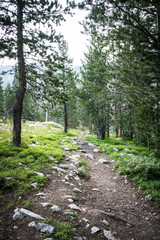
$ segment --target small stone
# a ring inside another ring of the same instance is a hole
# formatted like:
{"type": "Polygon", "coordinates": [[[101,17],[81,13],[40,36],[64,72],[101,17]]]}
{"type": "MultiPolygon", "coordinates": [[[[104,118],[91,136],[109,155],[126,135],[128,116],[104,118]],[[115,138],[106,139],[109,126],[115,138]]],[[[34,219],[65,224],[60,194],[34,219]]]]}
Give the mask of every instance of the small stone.
{"type": "Polygon", "coordinates": [[[44,174],[40,172],[36,172],[35,170],[35,172],[38,176],[42,176],[43,178],[44,174]]]}
{"type": "Polygon", "coordinates": [[[51,203],[45,202],[40,204],[44,207],[45,207],[49,205],[51,203]]]}
{"type": "Polygon", "coordinates": [[[81,209],[75,204],[71,204],[69,205],[70,209],[76,210],[80,210],[81,212],[81,209]]]}
{"type": "Polygon", "coordinates": [[[100,229],[99,228],[94,226],[94,227],[91,228],[91,234],[94,234],[100,231],[100,229]]]}
{"type": "Polygon", "coordinates": [[[51,155],[47,155],[50,160],[55,160],[55,158],[51,155]]]}
{"type": "Polygon", "coordinates": [[[90,224],[88,222],[85,227],[86,229],[90,227],[90,224]]]}
{"type": "Polygon", "coordinates": [[[39,231],[40,231],[44,233],[51,234],[54,232],[55,228],[52,226],[48,224],[43,223],[39,223],[34,227],[39,231]]]}
{"type": "Polygon", "coordinates": [[[131,151],[127,148],[125,148],[124,151],[128,152],[131,151]]]}
{"type": "Polygon", "coordinates": [[[75,213],[68,211],[67,211],[63,213],[65,214],[63,215],[69,215],[71,216],[75,213]]]}
{"type": "Polygon", "coordinates": [[[97,188],[93,188],[92,191],[99,191],[99,189],[97,188]]]}
{"type": "Polygon", "coordinates": [[[78,181],[81,179],[77,176],[73,178],[77,181],[78,181]]]}
{"type": "Polygon", "coordinates": [[[37,184],[39,183],[35,182],[31,184],[32,187],[37,188],[37,184]]]}
{"type": "Polygon", "coordinates": [[[151,195],[147,195],[146,197],[145,195],[145,199],[149,201],[153,200],[152,199],[152,196],[151,195]]]}
{"type": "Polygon", "coordinates": [[[7,181],[9,181],[15,178],[12,177],[5,177],[6,182],[7,181]]]}
{"type": "Polygon", "coordinates": [[[58,207],[60,206],[54,205],[51,207],[51,211],[52,210],[55,212],[59,212],[61,209],[58,207]]]}
{"type": "Polygon", "coordinates": [[[109,226],[109,222],[104,219],[102,222],[104,223],[102,224],[106,224],[104,225],[109,226]]]}
{"type": "Polygon", "coordinates": [[[64,198],[72,198],[72,195],[65,195],[64,198]]]}
{"type": "Polygon", "coordinates": [[[41,192],[35,195],[40,196],[46,195],[44,194],[46,193],[41,192]]]}
{"type": "Polygon", "coordinates": [[[112,149],[116,152],[120,151],[116,148],[114,148],[112,149]]]}
{"type": "Polygon", "coordinates": [[[63,169],[55,166],[53,166],[52,169],[55,170],[57,170],[60,174],[62,172],[63,173],[67,172],[63,169]]]}
{"type": "Polygon", "coordinates": [[[46,238],[43,240],[52,240],[52,238],[46,238]]]}
{"type": "Polygon", "coordinates": [[[45,220],[45,218],[41,217],[41,216],[30,211],[26,209],[22,208],[20,208],[19,211],[19,213],[23,215],[24,216],[26,216],[34,218],[41,220],[45,220]]]}
{"type": "Polygon", "coordinates": [[[14,226],[13,229],[17,230],[18,228],[18,226],[14,226]]]}
{"type": "Polygon", "coordinates": [[[88,146],[93,147],[95,145],[92,143],[88,143],[88,146]]]}
{"type": "Polygon", "coordinates": [[[76,170],[77,169],[75,165],[71,164],[70,165],[64,164],[60,164],[60,167],[66,169],[72,170],[76,170]]]}
{"type": "Polygon", "coordinates": [[[33,221],[29,223],[28,226],[31,227],[35,227],[36,225],[35,221],[33,221]]]}
{"type": "Polygon", "coordinates": [[[105,164],[109,162],[105,159],[100,158],[98,161],[100,163],[105,164]]]}
{"type": "Polygon", "coordinates": [[[93,151],[98,153],[100,151],[98,149],[94,149],[93,151]]]}
{"type": "Polygon", "coordinates": [[[71,203],[73,203],[74,200],[70,198],[67,200],[71,203]]]}
{"type": "Polygon", "coordinates": [[[77,192],[82,193],[82,191],[81,190],[77,188],[73,188],[73,192],[75,192],[79,193],[77,192]]]}
{"type": "Polygon", "coordinates": [[[88,158],[93,159],[93,155],[91,154],[86,154],[84,155],[88,158]]]}
{"type": "Polygon", "coordinates": [[[16,211],[14,215],[13,216],[13,220],[20,220],[24,218],[24,217],[21,213],[17,211],[17,213],[16,211]]]}
{"type": "Polygon", "coordinates": [[[104,230],[104,236],[109,240],[119,240],[115,238],[111,232],[112,231],[108,231],[104,230]]]}

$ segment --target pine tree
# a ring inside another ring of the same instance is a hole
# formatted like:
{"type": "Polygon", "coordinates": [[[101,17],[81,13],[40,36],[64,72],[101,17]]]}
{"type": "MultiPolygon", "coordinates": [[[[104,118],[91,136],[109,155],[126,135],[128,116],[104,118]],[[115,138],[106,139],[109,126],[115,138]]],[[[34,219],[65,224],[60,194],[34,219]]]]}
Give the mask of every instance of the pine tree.
{"type": "Polygon", "coordinates": [[[1,118],[4,114],[4,92],[2,86],[2,79],[0,76],[0,116],[1,118]]]}
{"type": "MultiPolygon", "coordinates": [[[[62,7],[57,1],[39,0],[34,0],[30,2],[26,0],[19,0],[15,1],[9,0],[11,1],[1,1],[0,8],[1,14],[0,18],[1,24],[1,31],[2,37],[0,41],[0,48],[1,52],[0,57],[8,57],[13,58],[17,57],[18,65],[18,72],[19,86],[15,98],[13,108],[13,145],[19,146],[21,142],[21,122],[23,106],[23,101],[25,94],[27,86],[26,77],[26,63],[27,57],[33,58],[35,60],[36,57],[46,59],[50,50],[52,50],[52,43],[57,41],[59,37],[55,35],[55,30],[53,29],[53,25],[58,24],[64,19],[62,13],[62,7]],[[44,28],[44,30],[40,29],[44,28]]],[[[70,7],[74,6],[71,1],[67,1],[70,7]]],[[[63,11],[69,12],[70,8],[68,7],[63,11]]]]}

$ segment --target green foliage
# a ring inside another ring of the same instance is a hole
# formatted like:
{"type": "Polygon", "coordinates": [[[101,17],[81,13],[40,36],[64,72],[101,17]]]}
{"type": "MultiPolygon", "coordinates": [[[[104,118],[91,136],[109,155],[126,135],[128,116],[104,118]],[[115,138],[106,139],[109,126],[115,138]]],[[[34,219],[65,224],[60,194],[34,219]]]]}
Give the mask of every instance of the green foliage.
{"type": "Polygon", "coordinates": [[[56,230],[56,232],[54,236],[54,239],[65,240],[72,240],[73,238],[72,239],[71,235],[74,231],[74,230],[71,225],[71,223],[66,222],[62,222],[56,221],[54,222],[54,226],[56,230]]]}
{"type": "Polygon", "coordinates": [[[160,159],[156,157],[154,150],[150,151],[145,147],[135,145],[133,141],[128,141],[124,139],[117,139],[111,138],[103,140],[97,140],[95,135],[91,137],[86,137],[87,140],[91,142],[100,146],[99,148],[103,151],[110,156],[111,159],[115,160],[115,167],[119,173],[124,175],[138,185],[142,191],[145,196],[150,195],[156,206],[160,207],[160,159]]]}
{"type": "Polygon", "coordinates": [[[82,166],[79,168],[78,169],[78,175],[82,178],[84,178],[89,179],[90,175],[89,174],[88,162],[86,160],[82,159],[80,159],[80,162],[82,166]]]}
{"type": "Polygon", "coordinates": [[[71,223],[67,222],[53,221],[54,220],[50,218],[50,219],[45,220],[45,223],[52,225],[54,228],[55,226],[56,233],[55,233],[53,238],[51,239],[58,240],[72,240],[73,238],[72,239],[71,235],[74,231],[74,229],[72,227],[71,223]]]}
{"type": "Polygon", "coordinates": [[[23,196],[27,194],[33,188],[30,184],[37,182],[36,188],[43,187],[47,180],[48,168],[52,166],[53,163],[59,163],[64,155],[63,149],[64,149],[63,140],[68,143],[71,149],[77,149],[77,144],[69,137],[78,135],[78,133],[75,129],[66,134],[62,132],[62,130],[55,128],[51,125],[39,123],[37,125],[31,122],[27,123],[23,124],[22,138],[22,142],[21,147],[16,147],[11,144],[11,135],[9,131],[10,130],[6,130],[8,125],[3,126],[4,130],[1,128],[1,135],[3,139],[0,142],[0,185],[3,192],[7,190],[14,191],[15,196],[23,196]],[[42,172],[44,175],[43,177],[42,172]]]}
{"type": "Polygon", "coordinates": [[[2,79],[0,76],[0,115],[1,117],[4,113],[4,94],[2,86],[2,79]]]}

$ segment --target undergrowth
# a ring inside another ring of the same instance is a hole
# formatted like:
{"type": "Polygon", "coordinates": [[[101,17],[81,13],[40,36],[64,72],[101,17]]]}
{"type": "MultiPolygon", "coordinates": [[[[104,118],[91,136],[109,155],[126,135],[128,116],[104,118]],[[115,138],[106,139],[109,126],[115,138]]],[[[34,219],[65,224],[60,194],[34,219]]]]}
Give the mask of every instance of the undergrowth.
{"type": "Polygon", "coordinates": [[[103,140],[96,139],[96,136],[90,136],[85,139],[95,144],[99,145],[99,149],[109,155],[112,160],[115,160],[115,167],[119,173],[125,175],[125,177],[131,180],[138,185],[142,192],[146,196],[151,196],[152,199],[157,207],[160,207],[160,160],[157,156],[154,150],[149,151],[146,147],[135,145],[133,141],[128,141],[124,139],[119,138],[119,139],[114,138],[110,138],[103,140]]]}
{"type": "Polygon", "coordinates": [[[67,133],[65,133],[59,128],[53,124],[45,124],[39,123],[30,122],[23,124],[22,133],[22,143],[20,147],[16,147],[12,145],[12,136],[10,126],[0,123],[0,186],[2,195],[6,192],[10,192],[14,194],[15,201],[20,198],[26,196],[29,192],[35,188],[37,189],[44,186],[48,178],[48,174],[53,164],[60,162],[64,155],[64,148],[67,147],[71,150],[76,150],[78,147],[76,143],[72,138],[79,134],[76,130],[72,130],[67,133]]]}

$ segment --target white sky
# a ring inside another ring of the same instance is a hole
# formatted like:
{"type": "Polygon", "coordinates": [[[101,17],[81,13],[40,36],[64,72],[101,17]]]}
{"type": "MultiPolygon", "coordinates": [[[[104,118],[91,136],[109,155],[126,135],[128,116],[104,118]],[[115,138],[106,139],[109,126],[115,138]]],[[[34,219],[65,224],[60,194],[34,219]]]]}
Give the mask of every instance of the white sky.
{"type": "Polygon", "coordinates": [[[87,11],[81,10],[75,10],[75,14],[73,17],[69,16],[66,16],[66,22],[63,22],[61,26],[58,28],[60,29],[59,32],[60,32],[64,35],[64,39],[68,42],[69,50],[69,57],[73,59],[73,64],[74,66],[78,66],[81,65],[81,61],[84,57],[84,52],[86,52],[88,43],[87,39],[89,39],[89,36],[87,36],[81,33],[82,30],[83,32],[83,25],[82,27],[79,23],[79,21],[81,21],[85,18],[86,12],[87,11]]]}
{"type": "MultiPolygon", "coordinates": [[[[86,13],[87,15],[86,11],[76,9],[78,10],[74,10],[75,14],[73,17],[69,16],[70,15],[65,15],[66,21],[61,23],[61,26],[58,27],[57,33],[60,33],[64,35],[64,39],[67,41],[69,49],[69,56],[72,60],[73,58],[73,65],[75,66],[79,66],[83,64],[81,64],[81,60],[83,60],[84,56],[84,52],[88,51],[87,50],[88,41],[86,40],[90,37],[81,33],[82,30],[83,32],[83,25],[82,27],[79,23],[79,21],[82,21],[85,17],[86,13]]],[[[13,65],[15,64],[14,60],[2,59],[0,59],[0,66],[7,65],[13,65]]]]}

